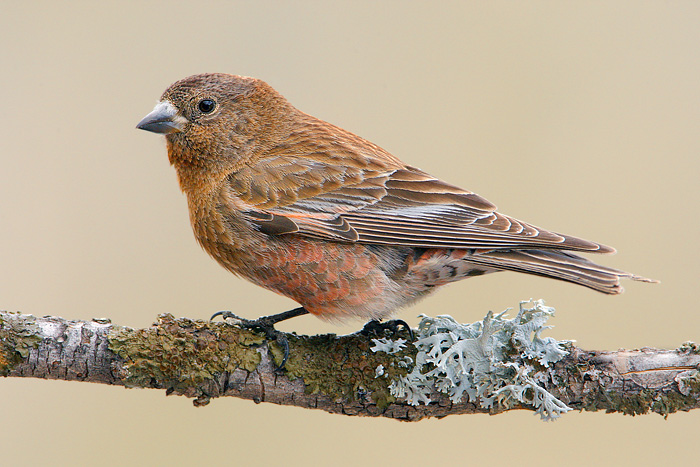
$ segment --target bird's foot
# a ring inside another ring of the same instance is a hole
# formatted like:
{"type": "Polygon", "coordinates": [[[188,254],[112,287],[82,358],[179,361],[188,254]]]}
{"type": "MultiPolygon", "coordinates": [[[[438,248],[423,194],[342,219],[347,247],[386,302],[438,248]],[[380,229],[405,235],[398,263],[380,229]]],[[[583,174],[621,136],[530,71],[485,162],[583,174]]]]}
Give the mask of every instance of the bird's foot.
{"type": "Polygon", "coordinates": [[[383,337],[388,333],[393,336],[401,332],[402,327],[408,334],[410,341],[414,342],[414,336],[413,331],[409,325],[403,320],[393,320],[381,322],[377,320],[368,321],[360,332],[360,333],[366,336],[377,337],[383,337]]]}
{"type": "Polygon", "coordinates": [[[300,307],[283,313],[261,317],[255,320],[249,320],[238,316],[229,311],[220,311],[212,315],[211,320],[221,315],[224,320],[229,318],[234,319],[241,328],[256,331],[261,331],[265,336],[267,340],[274,340],[282,348],[283,354],[282,362],[275,369],[276,373],[283,371],[289,356],[289,343],[285,333],[275,329],[274,325],[279,322],[294,317],[303,315],[309,312],[302,307],[300,307]]]}

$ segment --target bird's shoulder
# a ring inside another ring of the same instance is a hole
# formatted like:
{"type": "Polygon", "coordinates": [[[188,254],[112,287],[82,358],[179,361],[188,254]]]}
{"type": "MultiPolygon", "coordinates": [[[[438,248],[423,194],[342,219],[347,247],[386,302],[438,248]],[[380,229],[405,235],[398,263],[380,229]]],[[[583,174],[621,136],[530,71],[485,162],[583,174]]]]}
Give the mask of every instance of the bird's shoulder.
{"type": "Polygon", "coordinates": [[[365,187],[370,191],[405,164],[380,147],[336,126],[303,114],[301,118],[285,136],[260,153],[246,165],[228,176],[227,183],[231,192],[245,202],[262,209],[290,205],[298,201],[324,195],[351,186],[365,187]]]}

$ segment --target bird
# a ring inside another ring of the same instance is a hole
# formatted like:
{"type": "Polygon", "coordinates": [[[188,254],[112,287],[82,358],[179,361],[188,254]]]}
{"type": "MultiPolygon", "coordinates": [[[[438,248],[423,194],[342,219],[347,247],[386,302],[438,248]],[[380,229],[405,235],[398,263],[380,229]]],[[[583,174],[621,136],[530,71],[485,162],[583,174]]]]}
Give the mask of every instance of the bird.
{"type": "Polygon", "coordinates": [[[136,128],[165,135],[168,157],[187,200],[192,229],[200,246],[229,272],[298,302],[299,308],[271,316],[271,323],[308,313],[327,321],[342,321],[350,319],[382,320],[451,282],[501,271],[514,271],[574,283],[609,295],[622,292],[621,279],[649,282],[657,281],[591,262],[578,253],[613,253],[613,247],[540,228],[498,212],[496,206],[480,195],[448,183],[406,163],[375,144],[341,128],[298,110],[266,82],[256,78],[220,73],[204,73],[181,79],[167,88],[151,112],[139,122],[136,128]]]}

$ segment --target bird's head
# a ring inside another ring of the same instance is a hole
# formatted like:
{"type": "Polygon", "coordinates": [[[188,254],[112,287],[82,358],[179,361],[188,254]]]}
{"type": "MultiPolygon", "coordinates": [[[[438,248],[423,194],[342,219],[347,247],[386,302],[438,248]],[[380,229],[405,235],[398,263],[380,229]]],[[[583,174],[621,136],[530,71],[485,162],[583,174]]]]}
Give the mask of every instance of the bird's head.
{"type": "Polygon", "coordinates": [[[287,131],[291,105],[278,93],[263,81],[253,78],[217,73],[190,76],[171,85],[163,94],[153,110],[137,124],[137,128],[165,135],[168,145],[169,161],[180,170],[189,168],[219,172],[236,170],[277,141],[287,131]]]}

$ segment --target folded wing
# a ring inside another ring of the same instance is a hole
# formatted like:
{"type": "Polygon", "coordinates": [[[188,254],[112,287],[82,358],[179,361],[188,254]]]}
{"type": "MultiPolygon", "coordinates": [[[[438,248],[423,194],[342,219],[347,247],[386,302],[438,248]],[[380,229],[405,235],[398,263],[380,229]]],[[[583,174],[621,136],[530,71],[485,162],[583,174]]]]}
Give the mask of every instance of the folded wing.
{"type": "MultiPolygon", "coordinates": [[[[276,235],[293,233],[336,241],[405,246],[480,249],[508,249],[547,248],[599,252],[613,252],[612,248],[582,239],[545,230],[496,212],[496,207],[481,196],[446,183],[412,167],[333,168],[330,172],[322,162],[296,159],[278,172],[293,178],[292,182],[271,184],[266,188],[250,186],[248,192],[259,192],[260,203],[252,203],[254,208],[248,211],[249,219],[260,226],[263,232],[276,235]],[[278,191],[270,197],[271,187],[278,191]]],[[[250,176],[251,184],[259,183],[260,178],[250,176]]],[[[255,201],[256,196],[250,196],[246,201],[255,201]]],[[[285,165],[283,161],[277,160],[277,164],[285,165]]]]}

